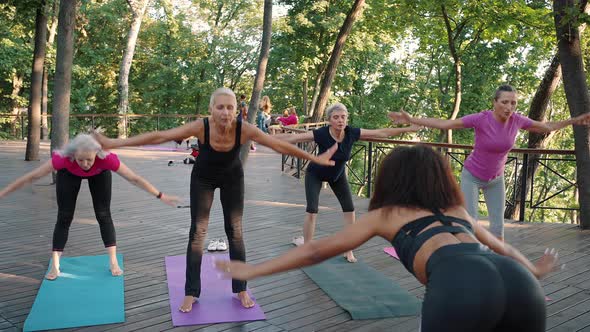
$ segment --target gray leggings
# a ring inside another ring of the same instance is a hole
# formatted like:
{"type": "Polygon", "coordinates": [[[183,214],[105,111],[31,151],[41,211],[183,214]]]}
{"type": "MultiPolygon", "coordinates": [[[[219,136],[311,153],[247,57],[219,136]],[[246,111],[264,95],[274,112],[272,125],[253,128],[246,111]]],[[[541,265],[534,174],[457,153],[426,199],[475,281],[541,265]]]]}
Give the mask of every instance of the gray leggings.
{"type": "Polygon", "coordinates": [[[464,167],[461,174],[461,189],[464,195],[466,207],[468,214],[477,221],[478,217],[479,188],[483,190],[485,200],[488,212],[490,225],[490,232],[497,237],[504,237],[504,226],[505,196],[505,187],[503,175],[489,181],[485,181],[478,178],[473,175],[464,167]]]}

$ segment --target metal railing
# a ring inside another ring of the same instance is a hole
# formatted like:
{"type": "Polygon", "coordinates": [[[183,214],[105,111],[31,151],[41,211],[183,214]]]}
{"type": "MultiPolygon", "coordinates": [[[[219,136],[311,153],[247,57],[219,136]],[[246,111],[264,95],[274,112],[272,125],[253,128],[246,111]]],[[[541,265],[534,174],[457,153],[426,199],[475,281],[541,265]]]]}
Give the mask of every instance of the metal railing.
{"type": "MultiPolygon", "coordinates": [[[[125,126],[123,131],[127,137],[134,132],[134,125],[147,121],[152,123],[148,127],[152,130],[158,131],[172,128],[177,126],[194,120],[201,117],[200,115],[157,114],[129,114],[125,115],[113,114],[97,114],[90,113],[86,114],[69,114],[70,124],[70,128],[87,127],[95,128],[100,126],[110,128],[116,128],[118,122],[123,118],[125,126]]],[[[27,134],[28,118],[26,113],[14,114],[8,114],[0,113],[0,119],[8,119],[9,121],[4,123],[0,123],[0,131],[12,131],[13,135],[20,135],[20,138],[24,140],[27,134]]],[[[48,114],[40,117],[47,119],[48,131],[51,127],[51,121],[52,115],[48,114]]]]}
{"type": "MultiPolygon", "coordinates": [[[[506,207],[513,207],[518,205],[519,221],[524,221],[527,209],[536,210],[555,210],[578,211],[580,207],[573,205],[563,206],[557,205],[551,201],[561,195],[572,195],[577,187],[575,176],[575,150],[521,149],[511,149],[506,163],[504,176],[506,187],[506,207]],[[570,171],[564,174],[556,169],[556,163],[562,168],[566,167],[570,171]],[[536,168],[534,176],[529,182],[527,172],[536,168]],[[546,179],[550,173],[555,180],[548,184],[546,179]],[[538,186],[547,187],[543,190],[538,190],[538,186]],[[544,191],[544,196],[538,193],[544,191]],[[523,180],[518,182],[519,177],[523,180]]],[[[371,197],[374,185],[374,180],[381,158],[396,146],[423,144],[431,146],[441,151],[450,161],[455,177],[459,180],[464,161],[473,147],[469,145],[405,141],[385,139],[360,141],[353,146],[352,156],[347,165],[348,179],[352,189],[360,196],[371,197]]],[[[305,168],[309,161],[289,156],[283,155],[281,169],[298,178],[305,176],[305,168]]],[[[317,153],[317,146],[314,142],[298,143],[298,147],[312,153],[317,153]]]]}
{"type": "MultiPolygon", "coordinates": [[[[526,209],[534,210],[557,210],[576,211],[580,208],[570,202],[564,207],[553,203],[560,195],[571,195],[577,188],[575,172],[575,152],[571,150],[550,150],[512,149],[507,160],[504,175],[506,183],[506,207],[512,207],[519,205],[519,220],[524,221],[526,209]],[[526,173],[536,169],[530,182],[526,173]],[[516,179],[520,177],[524,180],[519,183],[516,179]],[[559,163],[560,170],[556,169],[559,163]]],[[[465,159],[473,147],[469,145],[402,141],[398,140],[381,139],[360,141],[353,146],[352,156],[347,165],[348,178],[352,188],[359,196],[370,197],[373,190],[375,174],[381,158],[397,145],[425,144],[435,147],[448,157],[458,180],[465,159]]],[[[130,114],[126,115],[110,114],[69,114],[71,127],[94,127],[101,126],[111,129],[115,128],[120,118],[125,118],[125,134],[134,134],[148,130],[165,130],[199,118],[199,115],[156,114],[150,115],[130,114]],[[151,122],[150,126],[145,121],[151,122]],[[136,124],[138,129],[134,130],[136,124]]],[[[6,131],[7,127],[19,134],[21,139],[25,139],[27,132],[27,113],[19,114],[0,114],[0,120],[9,119],[8,123],[0,121],[0,131],[6,131]]],[[[281,169],[298,178],[304,176],[308,161],[283,154],[281,169]]],[[[306,123],[279,128],[283,132],[298,133],[325,126],[326,122],[306,123]]],[[[314,142],[297,143],[300,148],[312,153],[317,153],[317,148],[314,142]]],[[[51,114],[45,116],[51,119],[51,114]]],[[[50,127],[52,121],[47,121],[50,127]]]]}

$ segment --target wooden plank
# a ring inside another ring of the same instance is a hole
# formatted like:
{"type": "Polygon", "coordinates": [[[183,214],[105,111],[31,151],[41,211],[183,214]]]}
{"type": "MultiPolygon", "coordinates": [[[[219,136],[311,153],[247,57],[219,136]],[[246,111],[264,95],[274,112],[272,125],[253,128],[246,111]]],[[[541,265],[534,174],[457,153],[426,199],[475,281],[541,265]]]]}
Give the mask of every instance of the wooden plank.
{"type": "MultiPolygon", "coordinates": [[[[117,235],[118,251],[125,256],[125,323],[70,329],[65,331],[133,331],[137,330],[164,331],[384,331],[417,331],[419,316],[389,319],[353,321],[348,313],[339,307],[300,270],[265,277],[248,283],[267,316],[267,321],[214,324],[174,328],[171,323],[163,256],[185,254],[190,223],[190,210],[169,208],[118,177],[114,175],[112,209],[117,235]]],[[[0,201],[0,240],[3,244],[0,253],[0,329],[20,329],[31,307],[49,262],[53,226],[57,213],[54,188],[47,178],[0,201]]],[[[243,227],[248,262],[258,263],[278,256],[293,247],[290,243],[292,236],[301,235],[305,208],[305,199],[302,181],[279,173],[280,157],[260,147],[256,153],[251,154],[245,169],[246,194],[243,227]]],[[[587,330],[590,323],[586,318],[590,301],[590,231],[580,231],[575,225],[563,224],[506,222],[506,239],[531,259],[539,258],[547,246],[556,247],[567,267],[541,281],[545,291],[552,299],[547,306],[548,325],[554,330],[587,330]]],[[[188,182],[192,168],[186,165],[166,166],[169,159],[180,160],[187,154],[125,149],[116,151],[127,165],[152,182],[159,190],[188,199],[188,182]]],[[[87,186],[84,182],[80,192],[74,220],[64,255],[71,256],[105,254],[87,186]]],[[[354,251],[357,257],[419,298],[423,298],[425,289],[398,261],[383,253],[383,248],[391,244],[376,237],[354,251]]],[[[24,142],[0,142],[0,187],[40,164],[23,162],[24,142]]],[[[342,213],[336,198],[329,189],[321,192],[316,237],[324,237],[343,228],[342,213]]],[[[210,220],[207,240],[214,238],[225,238],[221,208],[216,192],[210,220]]],[[[354,198],[355,206],[359,217],[367,209],[368,199],[354,198]]],[[[42,144],[42,158],[48,157],[48,144],[42,144]]]]}

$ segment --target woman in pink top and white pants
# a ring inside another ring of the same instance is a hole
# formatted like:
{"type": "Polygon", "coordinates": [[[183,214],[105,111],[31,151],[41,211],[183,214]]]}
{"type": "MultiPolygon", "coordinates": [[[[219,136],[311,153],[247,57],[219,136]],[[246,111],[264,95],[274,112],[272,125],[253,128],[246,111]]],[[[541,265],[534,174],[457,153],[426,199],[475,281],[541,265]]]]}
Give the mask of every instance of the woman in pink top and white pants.
{"type": "Polygon", "coordinates": [[[491,233],[503,240],[504,234],[505,187],[503,173],[508,154],[514,145],[517,133],[521,129],[538,133],[545,133],[560,129],[570,125],[590,125],[590,113],[566,120],[553,122],[539,122],[522,115],[515,113],[518,101],[516,89],[508,85],[502,85],[496,90],[493,102],[493,109],[471,114],[455,120],[449,120],[433,118],[415,118],[404,112],[393,112],[388,115],[397,123],[411,124],[447,130],[451,129],[474,128],[475,132],[475,141],[473,150],[466,160],[461,176],[461,188],[465,198],[466,209],[474,219],[478,221],[478,205],[479,189],[483,190],[489,216],[491,233]]]}
{"type": "Polygon", "coordinates": [[[77,136],[61,151],[54,151],[51,159],[36,169],[18,179],[0,191],[0,199],[23,186],[52,172],[57,170],[56,185],[56,193],[58,208],[57,220],[53,234],[52,265],[50,270],[45,277],[49,280],[55,280],[59,275],[59,261],[67,240],[70,226],[73,219],[78,193],[83,179],[87,179],[97,220],[99,224],[102,239],[108,253],[110,261],[110,270],[113,276],[118,276],[123,273],[118,264],[116,256],[116,242],[115,231],[110,210],[112,178],[111,171],[118,173],[128,181],[158,198],[168,205],[175,206],[178,199],[174,196],[165,195],[144,179],[136,174],[119,161],[117,155],[103,150],[98,142],[90,135],[81,134],[77,136]]]}

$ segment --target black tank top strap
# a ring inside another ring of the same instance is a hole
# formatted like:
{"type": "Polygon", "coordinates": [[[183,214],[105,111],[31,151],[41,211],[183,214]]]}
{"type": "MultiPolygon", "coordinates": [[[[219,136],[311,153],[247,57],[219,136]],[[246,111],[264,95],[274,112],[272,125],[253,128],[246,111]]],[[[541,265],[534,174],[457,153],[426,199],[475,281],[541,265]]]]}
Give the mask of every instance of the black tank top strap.
{"type": "Polygon", "coordinates": [[[236,130],[235,143],[234,148],[238,148],[240,146],[241,138],[242,121],[241,117],[238,117],[236,126],[236,130]]]}
{"type": "Polygon", "coordinates": [[[414,273],[413,264],[415,256],[424,243],[437,234],[444,233],[456,234],[461,233],[473,233],[472,225],[467,221],[462,219],[444,215],[436,208],[433,215],[422,217],[408,223],[401,228],[391,242],[397,251],[401,261],[409,272],[414,273]],[[440,222],[442,225],[424,229],[436,222],[440,222]],[[453,225],[455,223],[460,225],[453,225]]]}
{"type": "Polygon", "coordinates": [[[444,216],[445,221],[450,225],[452,223],[457,223],[461,225],[467,229],[472,232],[473,231],[473,227],[471,223],[469,221],[462,219],[454,217],[448,216],[444,216]]]}
{"type": "Polygon", "coordinates": [[[208,117],[206,117],[203,119],[204,123],[204,143],[205,145],[209,145],[210,128],[209,125],[208,117]]]}
{"type": "Polygon", "coordinates": [[[422,230],[432,223],[439,220],[438,216],[430,215],[431,216],[426,216],[415,220],[403,226],[400,231],[410,236],[414,237],[418,235],[422,230]]]}
{"type": "Polygon", "coordinates": [[[434,236],[438,234],[445,233],[457,234],[458,233],[469,233],[464,227],[460,226],[437,226],[426,230],[418,235],[414,237],[411,249],[404,252],[408,255],[407,260],[408,263],[406,267],[413,275],[414,273],[413,264],[415,257],[417,253],[424,243],[434,236]]]}

